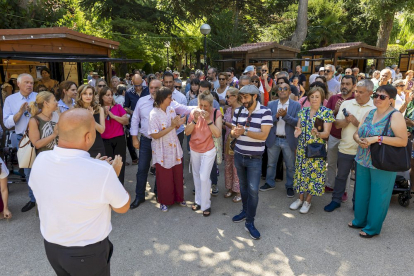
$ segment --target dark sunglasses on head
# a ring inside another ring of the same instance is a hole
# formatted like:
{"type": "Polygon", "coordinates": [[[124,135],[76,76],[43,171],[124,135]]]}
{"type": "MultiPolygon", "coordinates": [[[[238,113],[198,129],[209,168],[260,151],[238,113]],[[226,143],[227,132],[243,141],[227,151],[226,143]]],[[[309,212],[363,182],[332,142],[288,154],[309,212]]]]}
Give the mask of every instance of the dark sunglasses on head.
{"type": "Polygon", "coordinates": [[[223,78],[219,78],[219,81],[225,81],[227,79],[223,78]]]}
{"type": "Polygon", "coordinates": [[[286,83],[283,81],[281,82],[276,83],[278,84],[278,85],[286,83]]]}
{"type": "Polygon", "coordinates": [[[106,87],[106,85],[99,85],[97,86],[101,88],[106,87]]]}
{"type": "Polygon", "coordinates": [[[173,86],[177,89],[181,89],[183,87],[181,86],[173,86]]]}
{"type": "Polygon", "coordinates": [[[278,87],[278,91],[289,91],[289,88],[287,87],[278,87]]]}
{"type": "Polygon", "coordinates": [[[390,96],[386,95],[382,95],[375,93],[374,92],[373,97],[374,99],[381,98],[379,99],[384,100],[388,97],[390,96]]]}
{"type": "Polygon", "coordinates": [[[324,72],[330,73],[332,71],[328,70],[324,70],[324,72]]]}

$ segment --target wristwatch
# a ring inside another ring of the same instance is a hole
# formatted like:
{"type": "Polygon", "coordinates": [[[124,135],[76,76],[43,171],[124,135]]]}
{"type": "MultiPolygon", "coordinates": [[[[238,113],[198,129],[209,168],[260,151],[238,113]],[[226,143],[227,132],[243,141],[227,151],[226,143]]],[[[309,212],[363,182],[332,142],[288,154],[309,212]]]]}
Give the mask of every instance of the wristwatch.
{"type": "Polygon", "coordinates": [[[245,130],[243,134],[245,136],[247,136],[248,129],[245,129],[245,130]]]}

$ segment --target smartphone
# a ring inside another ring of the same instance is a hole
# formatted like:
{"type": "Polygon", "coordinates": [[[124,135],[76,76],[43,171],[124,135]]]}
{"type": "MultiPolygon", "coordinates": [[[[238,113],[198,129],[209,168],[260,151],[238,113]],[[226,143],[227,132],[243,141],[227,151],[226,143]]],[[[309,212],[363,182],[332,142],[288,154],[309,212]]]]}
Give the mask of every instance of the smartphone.
{"type": "Polygon", "coordinates": [[[345,107],[342,111],[345,117],[348,117],[349,115],[345,107]]]}

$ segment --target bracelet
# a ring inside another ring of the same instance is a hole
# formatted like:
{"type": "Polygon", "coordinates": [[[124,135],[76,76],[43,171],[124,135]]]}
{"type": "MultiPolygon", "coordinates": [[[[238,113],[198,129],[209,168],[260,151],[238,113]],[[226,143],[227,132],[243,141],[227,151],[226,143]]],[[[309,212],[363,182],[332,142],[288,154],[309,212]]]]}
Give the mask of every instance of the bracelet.
{"type": "Polygon", "coordinates": [[[378,141],[379,145],[381,145],[383,140],[383,136],[378,136],[378,141]]]}
{"type": "Polygon", "coordinates": [[[207,124],[209,126],[213,124],[213,122],[211,122],[207,124]]]}
{"type": "Polygon", "coordinates": [[[196,125],[197,123],[197,122],[193,120],[192,123],[196,125]]]}

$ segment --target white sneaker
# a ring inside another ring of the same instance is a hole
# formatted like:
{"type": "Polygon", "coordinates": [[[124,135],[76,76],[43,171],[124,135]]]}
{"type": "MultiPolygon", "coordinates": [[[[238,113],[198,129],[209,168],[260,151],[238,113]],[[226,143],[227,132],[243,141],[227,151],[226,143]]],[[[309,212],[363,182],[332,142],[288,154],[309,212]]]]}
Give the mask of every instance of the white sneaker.
{"type": "Polygon", "coordinates": [[[303,205],[300,210],[300,213],[304,214],[308,213],[309,210],[311,206],[311,204],[306,201],[303,203],[303,205]]]}
{"type": "Polygon", "coordinates": [[[290,209],[295,210],[296,210],[300,207],[301,207],[303,203],[304,202],[299,199],[298,199],[290,205],[290,209]]]}

